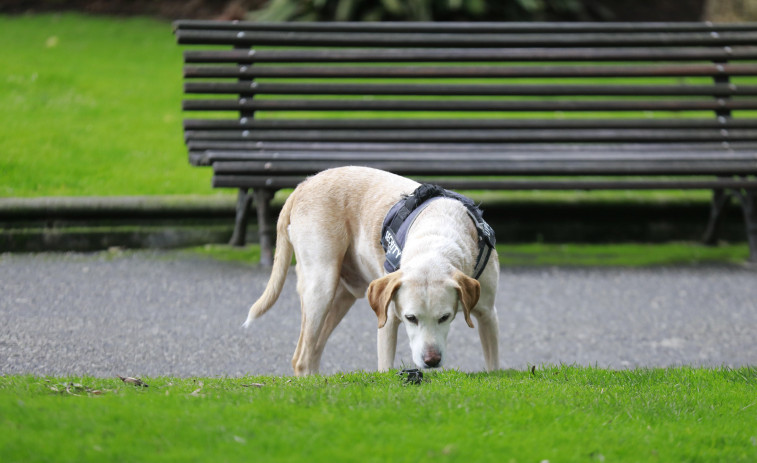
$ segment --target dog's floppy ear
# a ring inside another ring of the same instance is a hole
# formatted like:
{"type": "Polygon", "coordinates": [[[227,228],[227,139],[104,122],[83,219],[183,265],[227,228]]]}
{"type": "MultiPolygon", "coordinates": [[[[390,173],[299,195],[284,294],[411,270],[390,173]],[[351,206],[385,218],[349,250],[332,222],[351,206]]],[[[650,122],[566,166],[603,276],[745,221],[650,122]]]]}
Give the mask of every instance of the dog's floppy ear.
{"type": "Polygon", "coordinates": [[[470,277],[459,271],[456,271],[453,277],[460,300],[462,303],[465,320],[469,327],[473,328],[474,326],[471,319],[471,311],[478,301],[480,296],[480,283],[475,279],[470,277]]]}
{"type": "Polygon", "coordinates": [[[367,293],[367,298],[371,307],[378,317],[378,328],[382,328],[386,323],[388,315],[388,306],[392,299],[394,294],[401,285],[401,271],[396,271],[374,281],[369,286],[367,293]]]}

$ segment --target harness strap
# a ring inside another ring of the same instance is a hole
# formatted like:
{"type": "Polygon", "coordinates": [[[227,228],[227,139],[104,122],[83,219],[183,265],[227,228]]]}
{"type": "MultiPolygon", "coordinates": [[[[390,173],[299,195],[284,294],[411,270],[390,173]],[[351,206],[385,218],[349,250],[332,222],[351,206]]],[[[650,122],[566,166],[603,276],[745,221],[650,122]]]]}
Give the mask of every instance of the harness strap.
{"type": "Polygon", "coordinates": [[[406,196],[392,207],[387,214],[382,225],[381,244],[386,253],[386,259],[384,265],[385,270],[390,273],[399,269],[406,236],[415,219],[432,201],[444,197],[451,198],[459,201],[465,206],[469,216],[477,229],[479,250],[473,272],[475,280],[479,278],[485,268],[496,242],[494,231],[483,219],[482,212],[471,199],[457,193],[444,189],[437,185],[423,184],[410,195],[406,196]]]}
{"type": "Polygon", "coordinates": [[[492,251],[496,243],[496,238],[493,230],[488,223],[483,220],[480,209],[475,208],[477,212],[475,214],[467,204],[468,212],[476,227],[478,234],[478,243],[479,251],[474,269],[474,278],[478,279],[483,272],[487,264],[492,251]]]}

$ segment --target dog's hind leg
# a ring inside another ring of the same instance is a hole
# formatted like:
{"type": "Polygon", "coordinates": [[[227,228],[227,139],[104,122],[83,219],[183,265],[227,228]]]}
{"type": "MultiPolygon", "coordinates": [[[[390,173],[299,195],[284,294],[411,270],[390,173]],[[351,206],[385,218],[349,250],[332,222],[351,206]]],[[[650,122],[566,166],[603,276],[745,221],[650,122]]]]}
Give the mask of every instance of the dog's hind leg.
{"type": "MultiPolygon", "coordinates": [[[[297,289],[300,296],[302,315],[301,331],[298,345],[292,360],[294,373],[299,376],[318,373],[322,348],[325,343],[325,338],[319,350],[319,340],[324,329],[329,333],[343,316],[343,305],[351,305],[343,301],[344,296],[339,289],[343,262],[351,240],[348,225],[334,210],[327,194],[315,188],[305,188],[300,193],[303,200],[292,208],[290,224],[288,232],[296,254],[297,289]],[[336,314],[330,315],[333,310],[337,310],[336,314]]],[[[314,186],[309,181],[304,186],[314,186]]]]}
{"type": "Polygon", "coordinates": [[[316,364],[320,365],[321,357],[326,344],[333,331],[341,321],[357,299],[341,284],[338,287],[330,309],[326,315],[314,352],[314,360],[316,364]]]}
{"type": "Polygon", "coordinates": [[[291,361],[293,369],[294,369],[296,373],[297,368],[296,365],[298,364],[303,346],[303,334],[305,330],[305,322],[306,316],[303,308],[301,311],[301,327],[298,342],[294,353],[291,361]]]}
{"type": "Polygon", "coordinates": [[[297,288],[300,295],[302,315],[302,321],[299,341],[292,362],[294,373],[299,376],[318,373],[319,368],[320,354],[318,350],[318,343],[330,313],[334,310],[334,303],[337,295],[339,284],[339,263],[332,258],[330,263],[328,256],[311,256],[297,262],[297,271],[298,281],[297,288]],[[316,261],[317,265],[309,264],[316,261]]]}

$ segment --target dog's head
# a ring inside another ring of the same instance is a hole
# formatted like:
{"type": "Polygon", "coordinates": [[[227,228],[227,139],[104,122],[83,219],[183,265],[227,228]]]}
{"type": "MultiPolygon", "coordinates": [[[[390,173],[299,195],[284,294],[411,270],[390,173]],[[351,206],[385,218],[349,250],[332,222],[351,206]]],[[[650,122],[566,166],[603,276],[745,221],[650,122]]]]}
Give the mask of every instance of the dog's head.
{"type": "Polygon", "coordinates": [[[409,339],[414,363],[421,368],[434,368],[442,366],[445,356],[447,335],[452,321],[458,312],[462,311],[467,324],[472,328],[471,311],[478,301],[480,294],[480,285],[478,281],[458,271],[442,279],[432,279],[425,275],[403,275],[403,271],[397,271],[371,282],[367,295],[370,304],[378,318],[378,327],[383,328],[389,316],[397,317],[404,323],[409,339]],[[393,302],[393,311],[389,305],[393,302]]]}

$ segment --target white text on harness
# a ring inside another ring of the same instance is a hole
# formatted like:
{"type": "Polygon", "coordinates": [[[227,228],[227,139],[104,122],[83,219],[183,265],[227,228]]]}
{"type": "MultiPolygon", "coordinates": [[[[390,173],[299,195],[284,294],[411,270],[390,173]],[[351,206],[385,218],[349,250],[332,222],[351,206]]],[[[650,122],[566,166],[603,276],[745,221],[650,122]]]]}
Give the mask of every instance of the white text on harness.
{"type": "Polygon", "coordinates": [[[388,255],[392,255],[393,258],[399,260],[402,253],[401,249],[396,242],[394,237],[390,230],[387,230],[385,234],[385,241],[387,245],[386,254],[388,255]]]}

